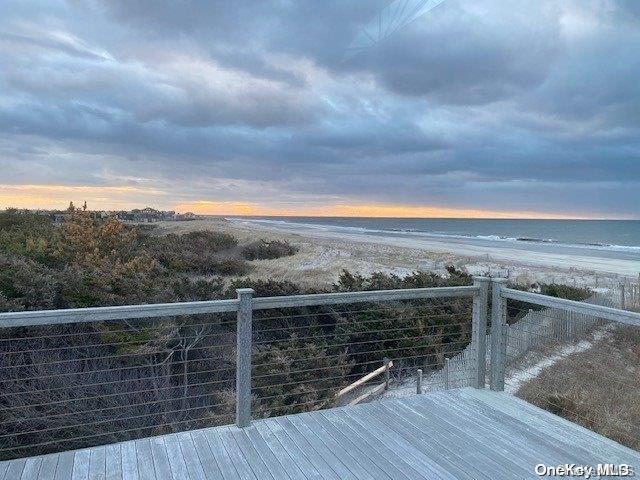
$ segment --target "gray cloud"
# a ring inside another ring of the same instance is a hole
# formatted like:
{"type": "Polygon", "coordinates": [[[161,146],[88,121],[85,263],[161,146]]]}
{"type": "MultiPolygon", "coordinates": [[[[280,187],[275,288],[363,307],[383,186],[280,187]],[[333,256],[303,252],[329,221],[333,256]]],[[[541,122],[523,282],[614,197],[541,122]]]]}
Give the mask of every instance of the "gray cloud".
{"type": "Polygon", "coordinates": [[[482,3],[450,0],[362,55],[344,62],[344,48],[386,1],[197,1],[118,1],[74,0],[65,4],[9,2],[0,7],[0,156],[1,184],[130,185],[161,188],[178,201],[224,199],[272,204],[340,201],[418,204],[476,208],[640,217],[640,64],[636,58],[640,43],[637,2],[605,0],[539,2],[487,0],[482,3]]]}

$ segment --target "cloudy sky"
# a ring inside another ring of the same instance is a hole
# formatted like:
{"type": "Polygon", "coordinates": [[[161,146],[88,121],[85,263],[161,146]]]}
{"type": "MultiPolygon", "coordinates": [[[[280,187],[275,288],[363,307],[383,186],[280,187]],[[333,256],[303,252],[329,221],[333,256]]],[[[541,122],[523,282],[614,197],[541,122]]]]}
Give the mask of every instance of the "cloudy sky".
{"type": "Polygon", "coordinates": [[[351,59],[344,53],[367,24],[391,2],[383,0],[3,0],[0,4],[0,207],[64,207],[71,200],[106,209],[151,206],[204,213],[334,215],[437,216],[508,216],[640,218],[640,0],[449,0],[351,59]]]}

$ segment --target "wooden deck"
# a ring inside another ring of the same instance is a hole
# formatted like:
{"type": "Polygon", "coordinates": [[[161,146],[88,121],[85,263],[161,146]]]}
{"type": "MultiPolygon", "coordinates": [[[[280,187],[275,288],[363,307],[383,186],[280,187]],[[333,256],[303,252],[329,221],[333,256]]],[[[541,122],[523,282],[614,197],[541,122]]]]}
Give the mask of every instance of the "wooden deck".
{"type": "Polygon", "coordinates": [[[512,479],[535,478],[534,468],[536,464],[558,465],[571,464],[595,466],[600,463],[629,464],[640,474],[640,454],[504,393],[464,388],[323,411],[257,421],[243,430],[230,426],[211,428],[38,457],[0,463],[0,480],[119,479],[152,480],[187,479],[210,480],[218,479],[325,480],[368,479],[512,479]]]}

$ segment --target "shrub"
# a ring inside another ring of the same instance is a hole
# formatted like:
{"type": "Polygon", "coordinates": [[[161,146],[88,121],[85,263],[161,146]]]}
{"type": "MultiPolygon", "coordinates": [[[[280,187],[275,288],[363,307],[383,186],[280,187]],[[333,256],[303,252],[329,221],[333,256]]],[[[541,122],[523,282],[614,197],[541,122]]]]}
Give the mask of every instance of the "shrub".
{"type": "MultiPolygon", "coordinates": [[[[558,284],[540,284],[540,291],[541,294],[559,298],[577,301],[583,301],[591,297],[593,293],[589,288],[581,288],[558,284]]],[[[508,323],[513,323],[526,315],[529,310],[540,311],[547,307],[516,300],[509,300],[507,303],[507,311],[508,323]]],[[[509,283],[508,288],[524,291],[530,290],[529,288],[521,285],[509,283]]]]}
{"type": "Polygon", "coordinates": [[[8,255],[0,254],[0,297],[4,299],[0,304],[4,302],[4,310],[21,310],[48,309],[60,307],[59,291],[60,285],[56,272],[31,260],[8,255]]]}
{"type": "Polygon", "coordinates": [[[557,284],[541,284],[541,293],[545,295],[560,298],[577,301],[582,301],[588,299],[594,293],[588,288],[575,287],[567,285],[557,284]]]}
{"type": "Polygon", "coordinates": [[[214,273],[220,275],[241,275],[246,273],[250,270],[250,266],[242,259],[236,256],[231,255],[229,256],[217,256],[212,258],[200,272],[203,273],[214,273]]]}
{"type": "Polygon", "coordinates": [[[15,210],[6,210],[0,214],[0,252],[25,257],[43,263],[53,263],[51,242],[54,232],[52,223],[48,217],[27,213],[21,213],[15,210]]]}
{"type": "Polygon", "coordinates": [[[291,256],[298,252],[298,248],[285,241],[276,240],[272,241],[260,240],[246,245],[242,247],[241,252],[242,256],[247,260],[275,259],[285,256],[291,256]]]}
{"type": "Polygon", "coordinates": [[[338,292],[347,291],[361,291],[412,288],[423,288],[449,286],[471,285],[472,281],[471,277],[456,270],[452,266],[448,277],[443,277],[431,272],[417,271],[403,277],[393,274],[389,274],[381,272],[374,272],[368,277],[364,277],[359,274],[352,274],[346,270],[343,271],[333,289],[338,292]]]}
{"type": "Polygon", "coordinates": [[[232,236],[225,233],[205,231],[198,231],[181,235],[171,234],[163,236],[150,236],[145,238],[145,245],[151,256],[157,260],[164,267],[174,272],[185,273],[191,273],[201,275],[239,275],[249,272],[249,267],[243,259],[239,257],[232,251],[237,245],[237,240],[232,236]]]}
{"type": "Polygon", "coordinates": [[[187,247],[191,250],[203,252],[219,252],[227,250],[237,246],[237,239],[228,233],[208,231],[196,231],[182,234],[180,238],[183,247],[187,247]]]}
{"type": "Polygon", "coordinates": [[[254,393],[253,409],[259,416],[266,417],[298,413],[333,406],[336,395],[349,369],[346,353],[331,353],[322,343],[322,339],[301,341],[294,334],[289,341],[257,347],[254,354],[255,361],[253,394],[254,393]]]}

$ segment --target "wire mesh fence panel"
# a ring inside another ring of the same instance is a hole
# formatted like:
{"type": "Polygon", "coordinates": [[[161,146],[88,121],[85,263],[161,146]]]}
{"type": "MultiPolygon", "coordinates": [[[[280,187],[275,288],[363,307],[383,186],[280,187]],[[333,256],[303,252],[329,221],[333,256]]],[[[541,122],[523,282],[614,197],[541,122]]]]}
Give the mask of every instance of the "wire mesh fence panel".
{"type": "MultiPolygon", "coordinates": [[[[568,308],[549,308],[511,299],[507,301],[506,335],[506,359],[505,390],[542,408],[634,449],[640,450],[640,326],[633,326],[602,318],[597,314],[577,313],[568,308]]],[[[582,303],[610,305],[605,301],[592,298],[582,303]]]]}
{"type": "Polygon", "coordinates": [[[424,372],[423,390],[470,385],[473,379],[475,363],[471,343],[472,319],[472,303],[470,298],[373,302],[342,305],[262,310],[254,313],[252,349],[252,410],[254,418],[277,416],[363,402],[382,397],[416,393],[415,379],[418,368],[424,372]]]}
{"type": "Polygon", "coordinates": [[[74,449],[207,426],[226,424],[233,422],[235,378],[235,314],[205,314],[199,315],[120,321],[75,323],[0,329],[0,460],[74,449]]]}
{"type": "Polygon", "coordinates": [[[620,284],[613,288],[614,295],[612,303],[614,303],[615,307],[633,311],[640,312],[640,274],[637,282],[627,282],[620,284]]]}

